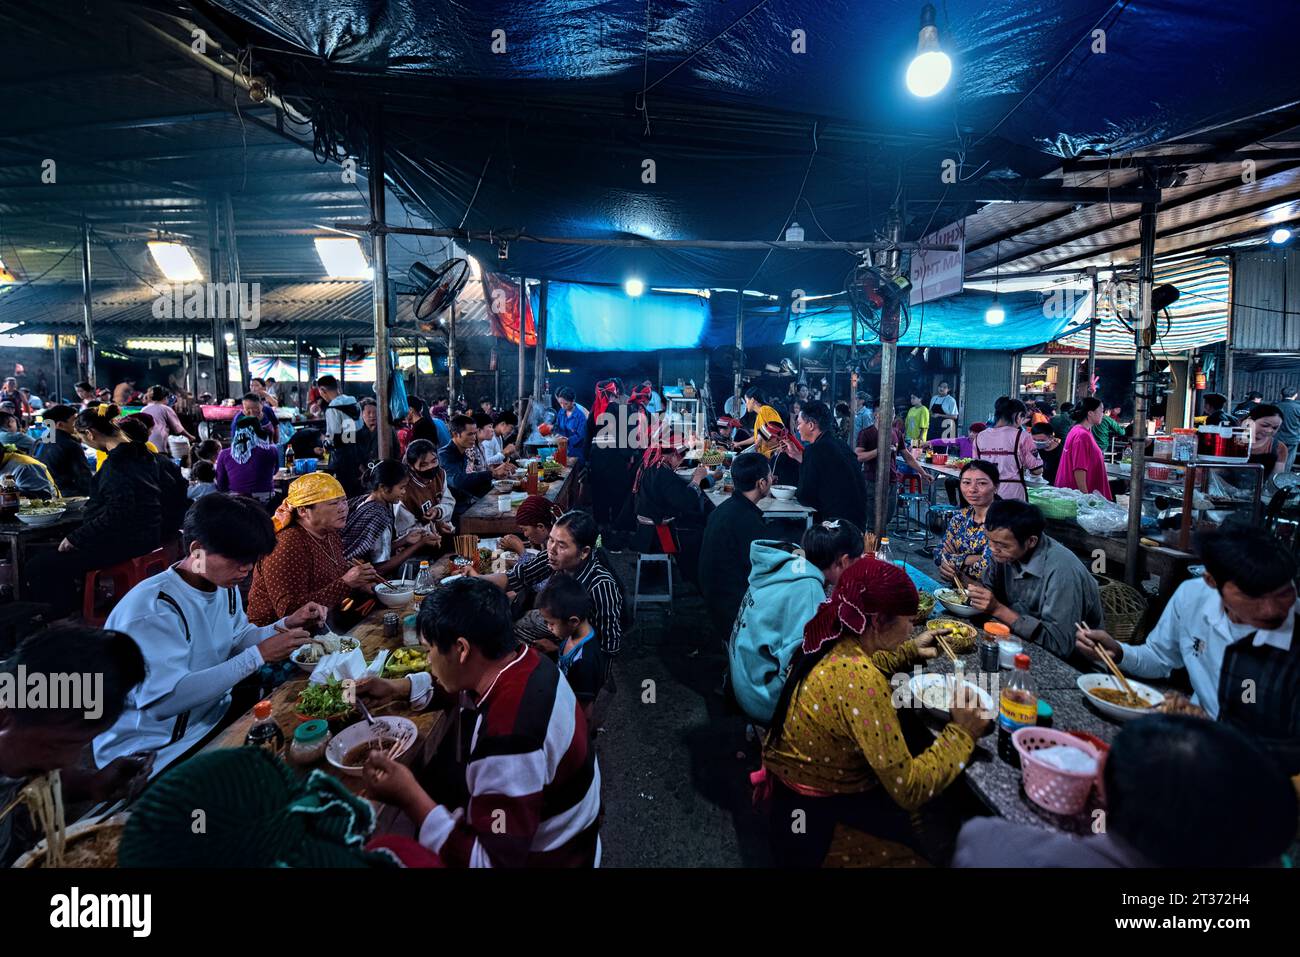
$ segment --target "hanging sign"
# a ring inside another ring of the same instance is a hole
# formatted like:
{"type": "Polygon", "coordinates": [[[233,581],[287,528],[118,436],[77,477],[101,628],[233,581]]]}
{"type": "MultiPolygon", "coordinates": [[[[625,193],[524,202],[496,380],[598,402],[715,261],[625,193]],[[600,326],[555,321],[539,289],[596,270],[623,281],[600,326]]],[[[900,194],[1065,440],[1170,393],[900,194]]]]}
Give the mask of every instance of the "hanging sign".
{"type": "Polygon", "coordinates": [[[956,246],[955,251],[944,251],[919,249],[914,252],[910,261],[910,276],[912,283],[910,305],[914,307],[929,302],[961,293],[963,288],[966,225],[964,218],[921,238],[919,246],[956,246]]]}

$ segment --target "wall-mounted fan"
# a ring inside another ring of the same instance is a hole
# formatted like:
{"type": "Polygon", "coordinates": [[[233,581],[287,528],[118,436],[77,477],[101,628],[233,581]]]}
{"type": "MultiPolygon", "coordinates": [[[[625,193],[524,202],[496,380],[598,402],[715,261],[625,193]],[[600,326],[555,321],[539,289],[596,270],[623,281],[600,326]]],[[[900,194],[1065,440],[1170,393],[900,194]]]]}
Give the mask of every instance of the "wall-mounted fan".
{"type": "Polygon", "coordinates": [[[463,258],[452,258],[434,268],[418,262],[410,267],[407,274],[409,282],[396,284],[398,294],[415,296],[414,315],[422,330],[428,332],[433,330],[434,322],[441,313],[451,306],[468,281],[470,275],[468,261],[463,258]]]}

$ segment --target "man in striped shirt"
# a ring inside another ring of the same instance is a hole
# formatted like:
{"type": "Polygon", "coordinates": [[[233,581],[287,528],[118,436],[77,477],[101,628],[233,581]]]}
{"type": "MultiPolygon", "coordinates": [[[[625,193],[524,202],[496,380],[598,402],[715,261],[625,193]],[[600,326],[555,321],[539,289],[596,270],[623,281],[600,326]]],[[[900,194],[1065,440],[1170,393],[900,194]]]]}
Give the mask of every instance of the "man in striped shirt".
{"type": "MultiPolygon", "coordinates": [[[[594,605],[593,623],[603,653],[608,661],[619,652],[625,625],[624,617],[625,601],[622,585],[603,557],[603,552],[595,546],[599,529],[590,513],[574,510],[559,517],[549,534],[546,552],[515,565],[509,572],[482,576],[504,590],[519,591],[525,587],[535,588],[557,573],[568,573],[588,590],[594,605]]],[[[547,641],[552,637],[539,612],[533,610],[522,618],[517,629],[518,636],[524,641],[547,641]]]]}
{"type": "Polygon", "coordinates": [[[493,867],[587,867],[599,865],[600,778],[594,749],[588,741],[586,719],[570,687],[554,663],[514,638],[508,599],[499,589],[484,581],[464,578],[430,595],[422,604],[418,620],[419,633],[429,646],[429,673],[420,672],[396,681],[373,679],[358,686],[364,695],[380,701],[405,693],[417,708],[432,702],[434,687],[462,695],[457,727],[444,737],[439,759],[467,745],[468,758],[451,766],[463,772],[463,781],[439,782],[441,786],[467,795],[462,807],[452,808],[437,802],[420,786],[411,770],[373,749],[362,772],[371,795],[400,807],[419,827],[419,842],[450,866],[493,867]],[[469,730],[468,743],[457,731],[469,730]]]}

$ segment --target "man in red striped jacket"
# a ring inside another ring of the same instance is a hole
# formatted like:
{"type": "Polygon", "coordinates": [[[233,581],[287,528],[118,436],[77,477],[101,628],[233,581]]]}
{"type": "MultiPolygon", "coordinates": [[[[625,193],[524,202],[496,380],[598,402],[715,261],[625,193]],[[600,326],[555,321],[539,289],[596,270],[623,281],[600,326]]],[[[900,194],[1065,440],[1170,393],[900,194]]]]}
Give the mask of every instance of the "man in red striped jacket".
{"type": "Polygon", "coordinates": [[[599,866],[600,775],[582,709],[555,663],[515,639],[508,598],[488,581],[466,578],[450,584],[424,599],[418,618],[419,633],[429,646],[430,671],[395,680],[374,679],[358,686],[363,695],[381,701],[406,694],[417,708],[431,704],[435,688],[460,694],[462,705],[456,726],[444,738],[440,754],[463,781],[444,782],[433,790],[463,797],[455,807],[434,800],[408,768],[372,750],[363,775],[371,795],[400,807],[419,827],[419,841],[449,866],[588,866],[599,866]]]}

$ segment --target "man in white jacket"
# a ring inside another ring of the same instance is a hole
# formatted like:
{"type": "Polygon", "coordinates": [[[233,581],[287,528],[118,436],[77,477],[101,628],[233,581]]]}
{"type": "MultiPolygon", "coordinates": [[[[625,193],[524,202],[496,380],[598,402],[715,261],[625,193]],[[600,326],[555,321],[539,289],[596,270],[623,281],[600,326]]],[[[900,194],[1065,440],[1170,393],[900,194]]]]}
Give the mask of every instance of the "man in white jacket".
{"type": "Polygon", "coordinates": [[[185,519],[184,536],[190,552],[181,562],[139,583],[116,605],[105,626],[131,636],[145,659],[146,679],[131,691],[120,719],[94,741],[94,760],[100,768],[120,756],[146,750],[158,750],[155,774],[200,743],[217,726],[230,706],[232,687],[267,664],[282,661],[310,638],[303,626],[324,621],[325,608],[312,602],[268,627],[254,626],[248,621],[237,585],[247,577],[256,561],[275,549],[275,533],[264,507],[250,498],[217,493],[198,499],[185,519]]]}

